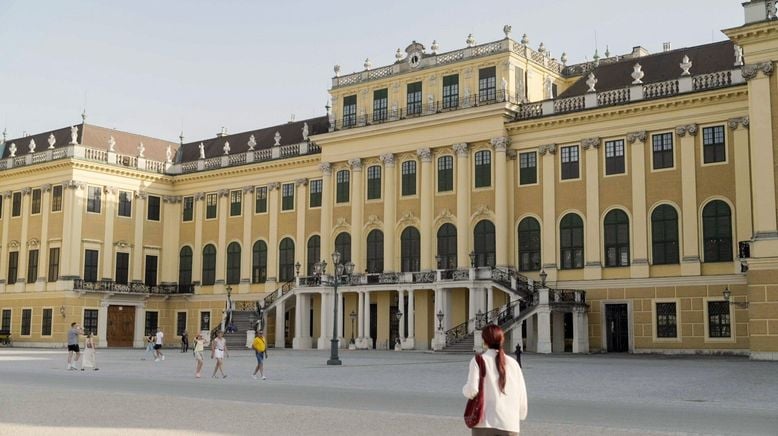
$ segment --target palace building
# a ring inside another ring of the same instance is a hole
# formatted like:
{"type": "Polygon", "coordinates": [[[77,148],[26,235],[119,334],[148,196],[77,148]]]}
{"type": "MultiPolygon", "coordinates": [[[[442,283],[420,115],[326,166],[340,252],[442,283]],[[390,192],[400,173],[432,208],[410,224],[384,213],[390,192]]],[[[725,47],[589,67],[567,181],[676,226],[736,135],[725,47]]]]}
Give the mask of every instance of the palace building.
{"type": "Polygon", "coordinates": [[[396,52],[393,64],[374,68],[366,59],[363,71],[344,75],[336,65],[325,116],[234,134],[224,131],[209,139],[175,143],[84,123],[0,142],[0,331],[8,331],[15,346],[62,346],[73,320],[96,333],[100,347],[144,346],[144,335],[160,326],[168,337],[234,325],[233,339],[242,345],[257,319],[274,347],[329,348],[334,328],[342,348],[469,350],[480,347],[478,331],[484,323],[499,323],[509,334],[511,348],[520,341],[527,350],[541,352],[729,353],[778,360],[778,242],[776,152],[778,89],[773,63],[778,60],[778,24],[775,0],[745,2],[745,25],[723,31],[728,40],[652,54],[641,48],[575,65],[553,58],[542,43],[534,49],[525,35],[516,41],[506,25],[503,39],[479,44],[470,34],[464,47],[449,52],[415,42],[396,52]]]}

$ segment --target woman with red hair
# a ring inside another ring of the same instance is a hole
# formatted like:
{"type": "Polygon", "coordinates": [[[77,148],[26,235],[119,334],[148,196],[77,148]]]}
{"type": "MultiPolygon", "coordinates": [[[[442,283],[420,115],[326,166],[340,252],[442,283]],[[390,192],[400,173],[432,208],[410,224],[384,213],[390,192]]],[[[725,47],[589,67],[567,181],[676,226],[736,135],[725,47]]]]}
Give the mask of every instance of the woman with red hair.
{"type": "Polygon", "coordinates": [[[480,371],[478,359],[483,364],[485,371],[483,379],[483,397],[484,403],[483,414],[480,420],[472,429],[472,435],[489,436],[518,435],[520,430],[520,421],[526,419],[527,413],[527,400],[526,387],[521,368],[515,360],[506,358],[503,350],[504,334],[502,329],[498,325],[491,324],[484,327],[481,333],[486,350],[479,356],[474,357],[470,362],[468,379],[463,388],[463,395],[469,399],[474,399],[479,393],[480,371]]]}

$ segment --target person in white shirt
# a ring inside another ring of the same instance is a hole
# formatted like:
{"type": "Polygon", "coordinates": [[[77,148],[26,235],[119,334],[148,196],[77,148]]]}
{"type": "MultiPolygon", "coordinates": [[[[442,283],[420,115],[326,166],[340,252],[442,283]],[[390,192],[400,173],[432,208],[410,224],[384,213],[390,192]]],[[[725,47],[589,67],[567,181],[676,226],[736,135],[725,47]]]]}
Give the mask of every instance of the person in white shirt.
{"type": "Polygon", "coordinates": [[[154,347],[155,353],[155,362],[158,362],[160,359],[164,361],[165,357],[161,350],[163,345],[163,341],[164,335],[161,329],[158,328],[155,339],[155,343],[154,347]]]}
{"type": "MultiPolygon", "coordinates": [[[[527,398],[526,387],[521,368],[515,360],[506,358],[503,350],[504,334],[502,329],[498,325],[491,324],[483,328],[481,333],[486,350],[482,355],[486,370],[483,384],[484,408],[483,417],[472,430],[473,435],[488,436],[518,435],[520,430],[520,421],[526,419],[527,413],[527,398]]],[[[479,367],[474,357],[469,364],[469,372],[467,381],[462,390],[464,396],[470,399],[475,398],[479,391],[479,367]]]]}

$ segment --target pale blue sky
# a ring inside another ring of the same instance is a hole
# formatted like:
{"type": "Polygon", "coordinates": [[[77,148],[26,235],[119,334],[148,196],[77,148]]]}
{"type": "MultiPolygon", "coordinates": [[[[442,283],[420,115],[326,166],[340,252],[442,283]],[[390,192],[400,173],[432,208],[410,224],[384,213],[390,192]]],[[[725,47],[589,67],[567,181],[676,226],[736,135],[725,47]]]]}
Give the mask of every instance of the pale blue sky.
{"type": "Polygon", "coordinates": [[[232,133],[289,121],[291,113],[298,119],[323,115],[334,64],[340,64],[344,73],[361,70],[367,56],[376,67],[394,62],[393,52],[416,40],[428,47],[435,38],[443,52],[464,47],[467,33],[473,33],[478,43],[501,39],[503,24],[512,24],[514,40],[527,33],[534,49],[542,40],[555,58],[566,50],[572,64],[593,56],[596,33],[601,55],[607,43],[613,53],[628,53],[634,45],[641,45],[653,52],[661,51],[663,41],[672,41],[673,49],[725,39],[720,29],[742,25],[743,14],[740,0],[618,0],[406,1],[208,1],[56,1],[0,0],[0,120],[11,138],[78,123],[86,94],[87,122],[176,141],[182,124],[186,142],[213,136],[223,125],[232,133]]]}

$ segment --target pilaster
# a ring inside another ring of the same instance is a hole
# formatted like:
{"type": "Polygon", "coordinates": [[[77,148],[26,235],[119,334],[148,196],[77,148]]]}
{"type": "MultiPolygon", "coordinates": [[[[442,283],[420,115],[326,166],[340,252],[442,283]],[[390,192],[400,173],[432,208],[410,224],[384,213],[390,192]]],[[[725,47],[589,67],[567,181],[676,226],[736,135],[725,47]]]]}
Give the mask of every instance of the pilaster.
{"type": "Polygon", "coordinates": [[[252,240],[252,225],[254,213],[253,212],[254,186],[245,186],[242,188],[243,220],[242,248],[241,265],[241,282],[239,288],[239,293],[245,293],[250,292],[250,287],[252,272],[253,245],[252,240]]]}
{"type": "Polygon", "coordinates": [[[749,118],[747,117],[733,118],[728,121],[728,126],[732,130],[733,140],[732,147],[734,151],[735,178],[736,236],[735,241],[747,241],[751,239],[753,235],[752,212],[751,173],[751,165],[749,153],[749,118]]]}
{"type": "Polygon", "coordinates": [[[494,187],[495,227],[496,235],[505,235],[496,238],[495,244],[496,256],[496,265],[506,267],[511,264],[508,254],[508,241],[513,238],[506,236],[511,234],[508,223],[509,212],[508,189],[511,185],[507,178],[507,149],[510,143],[510,137],[497,137],[491,139],[490,143],[494,148],[495,182],[494,187]]]}
{"type": "Polygon", "coordinates": [[[581,139],[581,145],[585,154],[586,214],[584,256],[585,254],[584,278],[589,280],[600,279],[602,274],[600,231],[599,172],[599,163],[598,152],[601,142],[599,137],[581,139]]]}
{"type": "Polygon", "coordinates": [[[17,289],[21,288],[22,291],[26,283],[26,277],[27,261],[29,249],[28,241],[31,193],[31,189],[28,187],[22,190],[22,203],[21,216],[22,222],[20,236],[20,240],[17,281],[17,289]]]}
{"type": "Polygon", "coordinates": [[[193,252],[192,275],[193,283],[198,284],[202,283],[202,258],[203,244],[202,239],[204,212],[204,192],[198,192],[194,194],[194,243],[193,252]]]}
{"type": "Polygon", "coordinates": [[[45,284],[48,279],[48,259],[49,255],[48,232],[49,218],[51,211],[50,203],[51,199],[51,184],[44,184],[41,188],[42,192],[41,211],[41,231],[40,242],[38,282],[42,282],[42,289],[45,289],[45,284]]]}
{"type": "Polygon", "coordinates": [[[332,171],[331,163],[327,162],[320,163],[320,169],[322,173],[322,201],[320,218],[321,222],[320,230],[321,246],[320,250],[323,258],[332,252],[332,214],[333,200],[332,171]]]}
{"type": "Polygon", "coordinates": [[[460,143],[452,145],[457,157],[456,180],[456,187],[457,193],[456,197],[457,205],[456,219],[457,233],[457,263],[459,268],[469,268],[470,264],[468,244],[470,231],[469,220],[470,215],[469,211],[470,207],[470,186],[469,147],[467,143],[460,143]]]}
{"type": "Polygon", "coordinates": [[[131,272],[131,282],[143,282],[142,272],[143,268],[143,255],[144,227],[146,212],[146,205],[147,193],[139,191],[135,193],[135,204],[133,205],[134,239],[132,250],[132,261],[130,266],[131,272]]]}
{"type": "Polygon", "coordinates": [[[279,196],[280,184],[277,182],[272,182],[268,184],[268,206],[269,218],[268,241],[267,271],[268,277],[267,281],[273,283],[277,281],[279,270],[278,258],[279,252],[278,230],[279,208],[279,196]]]}
{"type": "Polygon", "coordinates": [[[364,181],[362,175],[362,162],[360,158],[355,158],[348,161],[351,171],[351,233],[351,262],[355,264],[354,271],[364,271],[364,261],[362,253],[363,230],[364,198],[363,187],[364,181]]]}
{"type": "Polygon", "coordinates": [[[420,250],[421,260],[420,269],[423,271],[428,271],[433,269],[434,258],[432,246],[435,233],[432,228],[434,208],[433,188],[434,189],[432,162],[432,154],[429,148],[425,147],[417,150],[417,154],[421,161],[421,175],[420,180],[421,198],[420,223],[421,227],[420,232],[420,250]]]}
{"type": "Polygon", "coordinates": [[[163,238],[159,262],[161,271],[160,277],[161,283],[178,283],[179,244],[180,235],[179,232],[179,221],[181,218],[181,210],[182,198],[179,196],[163,196],[162,212],[163,238]]]}
{"type": "Polygon", "coordinates": [[[397,270],[395,266],[395,236],[396,214],[397,192],[395,157],[392,153],[387,153],[379,156],[384,165],[384,192],[383,205],[384,211],[383,222],[384,244],[384,272],[393,272],[397,270]]]}
{"type": "Polygon", "coordinates": [[[214,292],[224,292],[224,285],[226,281],[226,232],[228,216],[229,202],[229,189],[221,189],[217,191],[218,204],[217,208],[218,212],[218,229],[217,250],[215,274],[214,292]]]}
{"type": "Polygon", "coordinates": [[[114,278],[113,271],[114,258],[113,249],[113,242],[117,198],[118,188],[111,186],[107,186],[103,188],[105,194],[104,209],[104,229],[103,244],[100,263],[102,266],[102,277],[105,281],[114,278]]]}
{"type": "Polygon", "coordinates": [[[557,148],[557,144],[549,144],[539,147],[539,154],[541,158],[542,177],[541,181],[542,185],[542,194],[543,202],[542,209],[543,213],[542,238],[542,267],[548,276],[548,280],[555,281],[557,276],[557,258],[556,230],[557,226],[556,215],[555,190],[556,180],[555,161],[554,157],[557,148]]]}
{"type": "Polygon", "coordinates": [[[295,182],[296,189],[295,196],[296,228],[296,234],[297,246],[295,252],[295,262],[300,264],[304,275],[307,272],[304,267],[306,264],[306,252],[307,248],[306,231],[306,203],[308,180],[307,178],[298,178],[295,182]]]}
{"type": "Polygon", "coordinates": [[[698,242],[698,208],[696,190],[696,166],[695,139],[698,129],[697,124],[690,124],[676,127],[676,133],[679,138],[680,158],[682,182],[682,206],[683,252],[681,261],[681,274],[685,276],[700,275],[700,258],[698,242]]]}
{"type": "Polygon", "coordinates": [[[2,198],[2,209],[1,213],[2,219],[2,240],[0,240],[0,291],[5,291],[6,276],[8,256],[8,247],[7,245],[9,230],[11,207],[11,191],[1,192],[2,198]]]}
{"type": "Polygon", "coordinates": [[[647,225],[646,191],[645,168],[645,147],[647,136],[645,131],[627,134],[627,143],[630,148],[632,185],[632,220],[631,237],[632,245],[631,278],[646,278],[649,274],[647,239],[648,232],[647,225]]]}

